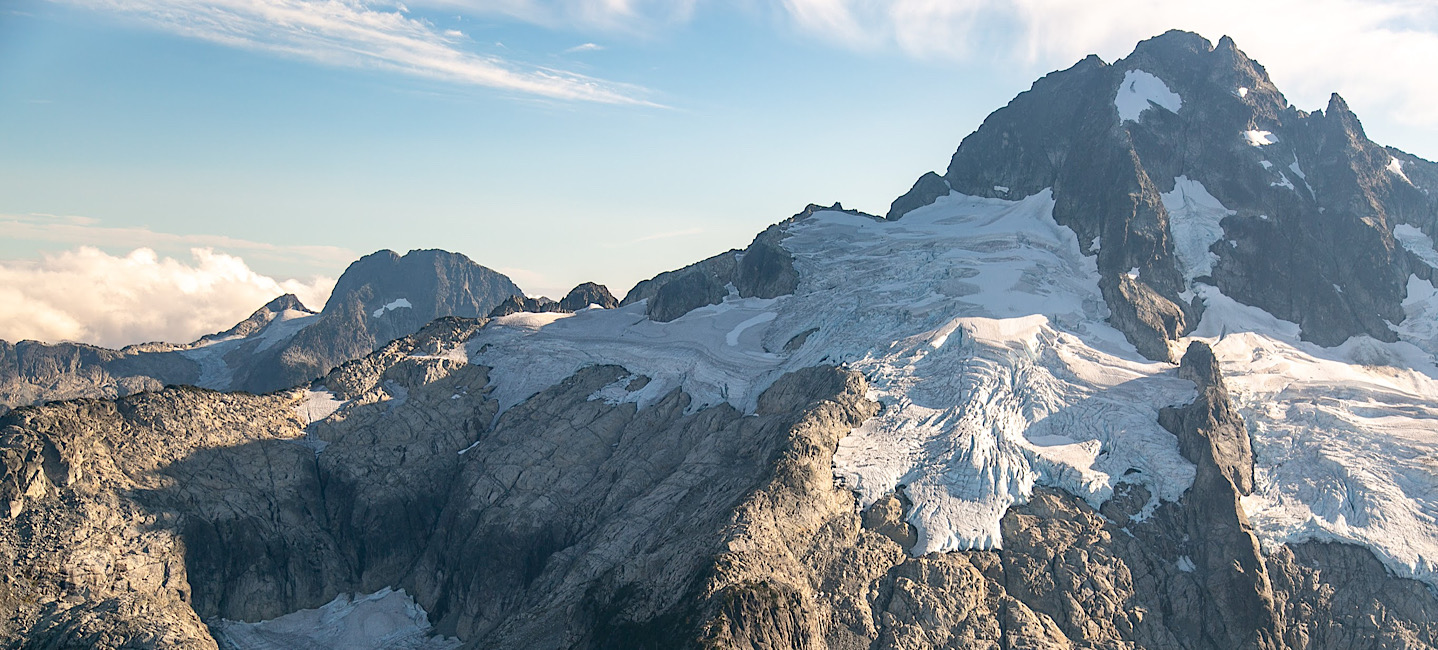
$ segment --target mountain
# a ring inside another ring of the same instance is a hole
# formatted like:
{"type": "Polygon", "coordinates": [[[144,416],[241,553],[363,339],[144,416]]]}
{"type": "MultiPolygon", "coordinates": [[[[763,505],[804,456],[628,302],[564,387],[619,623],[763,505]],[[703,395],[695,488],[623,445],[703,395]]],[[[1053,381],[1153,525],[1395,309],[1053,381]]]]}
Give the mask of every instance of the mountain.
{"type": "Polygon", "coordinates": [[[118,397],[171,385],[192,385],[218,390],[242,390],[259,393],[286,388],[308,381],[349,360],[363,356],[394,339],[413,333],[435,318],[453,315],[471,317],[484,315],[507,298],[523,293],[507,277],[477,264],[460,254],[426,249],[400,256],[390,251],[380,251],[354,262],[341,277],[323,311],[316,315],[290,294],[275,299],[229,330],[206,336],[190,344],[149,343],[113,350],[82,344],[23,341],[13,345],[0,340],[0,413],[18,405],[82,397],[118,397]]]}
{"type": "Polygon", "coordinates": [[[961,144],[944,175],[926,174],[892,206],[887,218],[895,220],[951,191],[979,197],[1019,198],[1052,188],[1055,221],[1075,232],[1085,253],[1096,256],[1105,300],[1114,311],[1114,323],[1147,357],[1166,360],[1171,356],[1164,342],[1190,332],[1200,319],[1204,303],[1194,289],[1199,283],[1299,326],[1303,339],[1332,347],[1360,333],[1388,343],[1399,339],[1391,324],[1402,323],[1409,276],[1428,282],[1436,260],[1405,244],[1434,234],[1436,197],[1419,184],[1437,181],[1434,163],[1371,142],[1344,100],[1335,93],[1324,111],[1308,113],[1290,106],[1263,70],[1226,37],[1213,46],[1195,34],[1172,32],[1140,44],[1130,56],[1110,66],[1091,56],[1069,69],[1046,76],[989,118],[961,144]]]}
{"type": "MultiPolygon", "coordinates": [[[[1313,115],[1292,108],[1235,45],[1170,31],[1112,65],[1093,58],[1041,79],[962,142],[946,174],[925,174],[885,217],[815,204],[760,233],[751,244],[639,283],[615,309],[554,310],[518,299],[491,318],[443,318],[332,370],[307,386],[260,395],[177,387],[115,399],[80,399],[19,408],[0,419],[0,490],[10,517],[0,522],[0,556],[14,568],[3,580],[0,639],[42,647],[776,648],[1438,648],[1438,434],[1438,291],[1432,283],[1438,166],[1369,141],[1340,99],[1313,115]]],[[[401,296],[378,291],[347,313],[386,319],[401,296]]]]}

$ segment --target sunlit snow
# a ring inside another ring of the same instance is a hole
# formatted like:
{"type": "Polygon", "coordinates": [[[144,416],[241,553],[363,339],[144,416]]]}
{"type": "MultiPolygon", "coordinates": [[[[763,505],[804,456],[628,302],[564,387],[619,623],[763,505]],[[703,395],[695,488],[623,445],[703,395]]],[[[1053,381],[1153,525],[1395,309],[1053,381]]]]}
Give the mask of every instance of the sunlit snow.
{"type": "Polygon", "coordinates": [[[1259,130],[1250,130],[1243,133],[1244,137],[1248,144],[1256,147],[1275,144],[1279,141],[1277,137],[1269,131],[1259,130]]]}
{"type": "MultiPolygon", "coordinates": [[[[1050,191],[1015,201],[949,194],[892,222],[825,210],[789,225],[782,244],[793,256],[801,281],[795,294],[772,299],[729,297],[664,324],[646,319],[644,303],[574,314],[516,314],[491,321],[468,345],[471,362],[492,366],[493,394],[504,410],[589,364],[619,364],[648,383],[625,377],[590,397],[643,407],[680,387],[699,405],[723,404],[752,413],[759,394],[785,371],[834,362],[864,374],[882,410],[840,442],[833,471],[865,504],[900,488],[914,505],[908,517],[919,533],[915,553],[998,546],[998,521],[1009,506],[1025,501],[1035,484],[1059,487],[1098,506],[1120,481],[1144,484],[1158,500],[1175,500],[1190,486],[1195,468],[1178,454],[1176,438],[1156,424],[1160,407],[1190,402],[1195,389],[1168,364],[1145,361],[1108,323],[1094,257],[1082,255],[1076,235],[1053,222],[1050,191]],[[812,329],[802,346],[787,352],[785,344],[812,329]]],[[[1299,326],[1229,299],[1215,288],[1198,282],[1227,210],[1198,183],[1181,177],[1165,198],[1190,287],[1185,296],[1201,298],[1207,310],[1192,336],[1213,345],[1253,438],[1256,455],[1256,493],[1242,501],[1263,543],[1308,539],[1340,539],[1369,546],[1396,572],[1438,584],[1427,558],[1438,558],[1438,408],[1438,371],[1433,364],[1438,293],[1429,282],[1411,278],[1398,344],[1361,337],[1329,350],[1301,341],[1299,326]]],[[[1429,241],[1401,228],[1398,236],[1411,248],[1429,241]]]]}
{"type": "Polygon", "coordinates": [[[1181,97],[1171,91],[1161,79],[1147,72],[1140,70],[1131,70],[1126,72],[1114,100],[1121,121],[1138,121],[1144,111],[1155,105],[1173,112],[1179,111],[1182,104],[1181,97]]]}

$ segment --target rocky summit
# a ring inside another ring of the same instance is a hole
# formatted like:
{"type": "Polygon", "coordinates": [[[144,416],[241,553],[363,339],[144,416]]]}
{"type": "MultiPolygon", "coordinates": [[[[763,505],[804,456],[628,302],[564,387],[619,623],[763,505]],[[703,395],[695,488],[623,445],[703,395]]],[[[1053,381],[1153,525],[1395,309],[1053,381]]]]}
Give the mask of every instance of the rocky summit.
{"type": "Polygon", "coordinates": [[[927,173],[882,216],[815,204],[761,232],[751,244],[639,283],[619,302],[602,285],[582,284],[560,301],[531,297],[460,256],[430,251],[376,254],[354,264],[319,315],[281,298],[229,332],[186,346],[120,352],[85,348],[3,362],[45,376],[50,392],[13,388],[15,409],[0,419],[0,604],[3,645],[40,648],[1044,648],[1317,649],[1438,647],[1438,252],[1438,165],[1372,142],[1340,97],[1313,114],[1294,108],[1233,42],[1170,31],[1111,65],[1094,57],[1042,78],[962,142],[944,174],[927,173]],[[177,380],[139,362],[223,347],[177,380]],[[264,373],[230,365],[239,356],[276,360],[264,373]]]}

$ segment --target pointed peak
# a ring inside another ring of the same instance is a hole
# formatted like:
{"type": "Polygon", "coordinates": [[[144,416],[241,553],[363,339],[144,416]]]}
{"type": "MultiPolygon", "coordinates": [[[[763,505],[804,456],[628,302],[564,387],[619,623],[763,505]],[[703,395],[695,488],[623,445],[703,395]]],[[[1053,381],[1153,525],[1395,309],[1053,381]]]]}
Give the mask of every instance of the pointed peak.
{"type": "Polygon", "coordinates": [[[1345,114],[1351,115],[1352,112],[1344,99],[1337,92],[1333,92],[1330,97],[1327,108],[1325,112],[1331,116],[1345,114]]]}
{"type": "Polygon", "coordinates": [[[1134,54],[1145,54],[1158,58],[1165,58],[1177,55],[1206,54],[1213,51],[1213,45],[1204,37],[1196,33],[1175,29],[1140,42],[1134,49],[1134,54]]]}
{"type": "Polygon", "coordinates": [[[317,313],[308,308],[293,294],[288,293],[274,299],[262,307],[261,311],[268,311],[274,313],[280,313],[291,310],[309,313],[317,313]]]}

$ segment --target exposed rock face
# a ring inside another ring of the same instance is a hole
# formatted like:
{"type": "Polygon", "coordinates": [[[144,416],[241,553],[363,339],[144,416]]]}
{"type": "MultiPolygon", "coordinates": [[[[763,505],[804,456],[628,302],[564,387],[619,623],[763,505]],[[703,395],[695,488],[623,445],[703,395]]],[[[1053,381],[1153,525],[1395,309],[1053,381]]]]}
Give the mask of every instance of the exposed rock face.
{"type": "Polygon", "coordinates": [[[518,295],[507,298],[487,314],[489,318],[495,318],[516,313],[527,312],[539,313],[560,311],[558,302],[546,297],[531,298],[527,296],[518,295]]]}
{"type": "Polygon", "coordinates": [[[0,414],[14,406],[81,397],[119,397],[175,384],[194,385],[220,390],[243,390],[257,393],[291,387],[318,377],[341,363],[368,354],[391,340],[414,333],[433,319],[446,316],[479,317],[487,314],[506,299],[523,293],[508,278],[453,252],[414,250],[402,257],[390,251],[381,251],[356,261],[341,277],[325,309],[316,316],[292,295],[278,297],[235,326],[185,345],[152,343],[112,350],[75,343],[47,344],[27,340],[13,345],[0,340],[0,414]]]}
{"type": "Polygon", "coordinates": [[[259,392],[289,387],[322,375],[348,360],[359,358],[389,342],[417,331],[432,320],[446,316],[476,318],[485,316],[508,297],[524,294],[508,277],[475,263],[461,254],[437,250],[415,250],[401,256],[386,249],[355,261],[342,275],[318,320],[295,335],[288,344],[275,350],[269,363],[257,363],[255,372],[238,377],[233,388],[259,392]]]}
{"type": "Polygon", "coordinates": [[[1069,69],[1043,77],[964,140],[942,177],[929,173],[894,204],[887,218],[896,219],[952,190],[977,197],[1019,198],[1053,187],[1056,220],[1072,229],[1096,257],[1114,322],[1147,357],[1168,360],[1167,341],[1185,333],[1196,324],[1196,311],[1181,294],[1195,281],[1218,287],[1227,296],[1299,324],[1306,339],[1331,346],[1360,333],[1389,342],[1396,337],[1385,322],[1401,323],[1408,274],[1430,275],[1429,267],[1394,243],[1393,227],[1408,223],[1431,235],[1438,229],[1438,198],[1423,188],[1438,188],[1438,167],[1427,161],[1372,143],[1342,99],[1335,95],[1325,110],[1310,114],[1291,107],[1263,70],[1225,37],[1215,46],[1193,33],[1171,32],[1141,43],[1130,56],[1110,65],[1092,56],[1069,69]],[[1186,244],[1166,199],[1179,178],[1196,181],[1232,213],[1222,219],[1222,234],[1196,251],[1216,258],[1209,271],[1178,258],[1176,247],[1186,244]],[[1154,95],[1170,106],[1153,103],[1132,85],[1144,75],[1155,77],[1164,90],[1154,95]],[[1125,93],[1137,93],[1137,116],[1121,114],[1117,107],[1125,93]],[[1396,159],[1407,177],[1391,170],[1396,159]]]}

